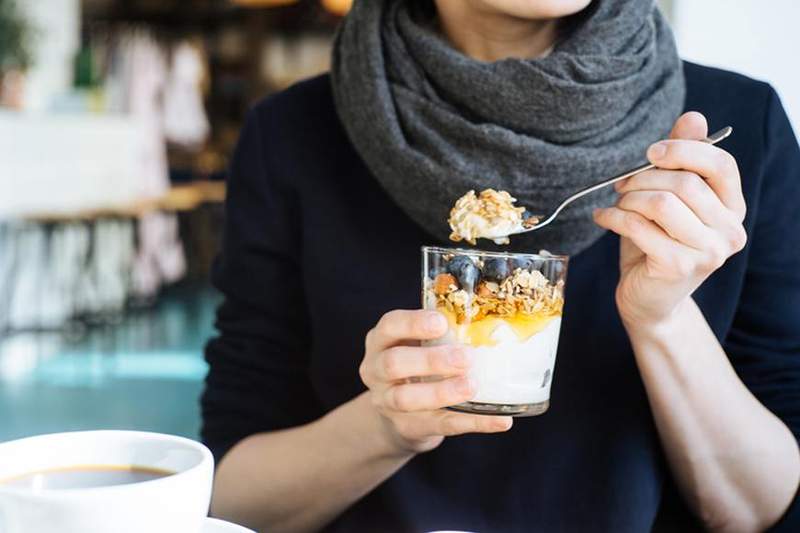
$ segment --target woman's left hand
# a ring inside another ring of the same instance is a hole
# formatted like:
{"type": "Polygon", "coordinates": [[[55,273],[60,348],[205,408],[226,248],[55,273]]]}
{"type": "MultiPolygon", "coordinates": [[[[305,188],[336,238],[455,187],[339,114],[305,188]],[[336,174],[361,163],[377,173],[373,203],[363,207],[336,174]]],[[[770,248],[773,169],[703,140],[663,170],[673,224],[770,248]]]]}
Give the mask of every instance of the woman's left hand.
{"type": "Polygon", "coordinates": [[[657,168],[637,175],[616,185],[620,197],[615,207],[595,210],[594,218],[597,224],[621,235],[620,280],[616,293],[617,306],[625,325],[647,326],[659,324],[681,308],[703,281],[732,255],[743,249],[747,236],[742,224],[746,210],[737,163],[729,153],[715,146],[699,141],[708,135],[706,119],[699,113],[689,112],[678,119],[668,140],[653,144],[648,151],[648,158],[657,168]]]}

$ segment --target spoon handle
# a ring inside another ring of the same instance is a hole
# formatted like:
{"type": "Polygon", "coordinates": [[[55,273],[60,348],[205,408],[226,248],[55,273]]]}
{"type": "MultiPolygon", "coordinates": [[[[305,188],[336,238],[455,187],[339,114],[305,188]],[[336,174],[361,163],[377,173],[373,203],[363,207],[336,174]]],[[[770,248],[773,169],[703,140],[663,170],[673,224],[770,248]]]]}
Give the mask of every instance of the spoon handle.
{"type": "MultiPolygon", "coordinates": [[[[655,165],[648,163],[625,173],[601,182],[592,185],[575,193],[563,201],[556,210],[547,220],[542,223],[536,225],[535,228],[538,228],[553,220],[565,207],[574,201],[590,193],[607,186],[626,179],[645,171],[655,168],[655,165]]],[[[728,126],[714,133],[701,141],[714,145],[727,137],[733,132],[732,127],[728,126]]]]}

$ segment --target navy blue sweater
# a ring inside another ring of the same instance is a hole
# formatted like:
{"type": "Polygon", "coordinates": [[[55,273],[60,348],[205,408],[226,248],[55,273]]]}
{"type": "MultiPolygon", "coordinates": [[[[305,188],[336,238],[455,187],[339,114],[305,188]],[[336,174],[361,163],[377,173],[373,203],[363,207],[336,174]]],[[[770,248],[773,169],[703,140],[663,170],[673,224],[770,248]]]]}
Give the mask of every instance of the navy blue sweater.
{"type": "MultiPolygon", "coordinates": [[[[358,374],[365,334],[388,309],[420,307],[420,246],[437,242],[401,211],[373,178],[349,142],[335,112],[328,76],[322,76],[299,84],[258,104],[250,113],[231,166],[224,245],[214,271],[214,283],[226,297],[218,313],[219,336],[208,343],[206,354],[210,369],[203,398],[203,437],[218,459],[247,435],[297,426],[316,419],[364,391],[358,374]]],[[[699,527],[676,490],[660,444],[632,351],[615,307],[614,292],[618,279],[619,240],[611,232],[571,260],[561,337],[549,411],[543,416],[520,420],[508,434],[449,437],[438,449],[418,456],[328,527],[329,532],[420,532],[438,529],[457,529],[482,532],[531,531],[586,531],[599,532],[690,531],[699,527]]],[[[747,205],[748,246],[709,278],[694,296],[745,385],[798,436],[800,432],[800,149],[777,95],[770,86],[735,74],[686,63],[687,108],[706,114],[712,130],[732,124],[735,134],[721,144],[739,161],[747,205]]],[[[794,504],[775,530],[800,531],[800,505],[794,504]]]]}

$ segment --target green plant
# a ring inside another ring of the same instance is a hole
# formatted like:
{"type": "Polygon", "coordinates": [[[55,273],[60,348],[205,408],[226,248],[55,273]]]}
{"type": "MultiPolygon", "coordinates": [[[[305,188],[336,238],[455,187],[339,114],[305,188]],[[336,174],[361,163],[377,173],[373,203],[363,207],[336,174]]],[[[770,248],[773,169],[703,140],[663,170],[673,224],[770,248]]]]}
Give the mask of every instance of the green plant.
{"type": "Polygon", "coordinates": [[[31,28],[21,13],[15,0],[0,0],[0,72],[11,69],[26,69],[31,63],[32,55],[30,47],[31,28]]]}

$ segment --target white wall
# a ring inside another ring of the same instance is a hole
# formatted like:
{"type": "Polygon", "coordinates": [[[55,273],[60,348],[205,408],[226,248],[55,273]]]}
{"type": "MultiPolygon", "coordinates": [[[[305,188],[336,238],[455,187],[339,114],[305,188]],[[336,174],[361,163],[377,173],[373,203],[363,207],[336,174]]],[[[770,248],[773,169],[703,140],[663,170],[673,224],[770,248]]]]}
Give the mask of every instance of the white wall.
{"type": "Polygon", "coordinates": [[[684,59],[740,72],[749,76],[769,82],[776,88],[792,121],[796,134],[800,135],[800,0],[671,0],[671,16],[680,52],[684,59]]]}

